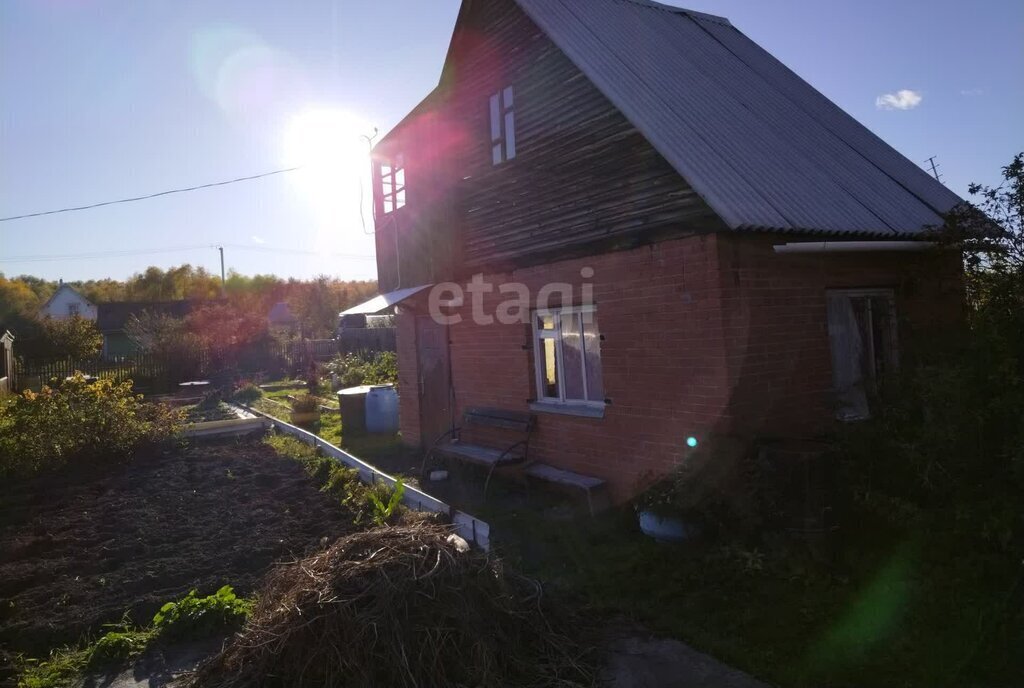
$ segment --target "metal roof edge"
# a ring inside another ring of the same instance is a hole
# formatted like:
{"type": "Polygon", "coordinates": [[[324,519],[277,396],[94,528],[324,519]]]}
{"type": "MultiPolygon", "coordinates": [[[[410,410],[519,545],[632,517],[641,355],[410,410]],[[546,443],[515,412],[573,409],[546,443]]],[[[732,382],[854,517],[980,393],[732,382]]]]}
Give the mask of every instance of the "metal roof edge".
{"type": "Polygon", "coordinates": [[[716,23],[727,26],[733,26],[728,18],[697,11],[677,6],[665,4],[654,0],[626,0],[624,1],[654,9],[666,11],[677,14],[683,14],[688,15],[695,19],[699,19],[716,23]]]}
{"type": "Polygon", "coordinates": [[[396,290],[376,296],[362,303],[341,312],[339,316],[362,314],[368,315],[377,313],[411,297],[433,286],[433,284],[425,284],[413,287],[409,287],[396,290]]]}

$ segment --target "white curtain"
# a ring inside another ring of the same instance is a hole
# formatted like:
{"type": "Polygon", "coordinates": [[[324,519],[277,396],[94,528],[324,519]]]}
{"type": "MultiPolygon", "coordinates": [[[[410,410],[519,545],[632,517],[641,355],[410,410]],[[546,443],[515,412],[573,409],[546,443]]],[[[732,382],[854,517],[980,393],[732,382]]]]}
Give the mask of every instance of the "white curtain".
{"type": "Polygon", "coordinates": [[[864,345],[851,298],[841,294],[829,294],[827,305],[828,326],[831,349],[834,388],[837,400],[837,417],[842,420],[850,420],[869,417],[868,404],[864,383],[863,357],[864,345]]]}

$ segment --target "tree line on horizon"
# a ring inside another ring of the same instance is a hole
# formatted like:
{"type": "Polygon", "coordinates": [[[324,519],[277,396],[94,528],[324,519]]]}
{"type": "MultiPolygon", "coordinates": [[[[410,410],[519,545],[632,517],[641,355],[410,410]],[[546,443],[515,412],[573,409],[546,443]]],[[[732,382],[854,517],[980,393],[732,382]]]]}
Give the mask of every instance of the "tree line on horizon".
{"type": "MultiPolygon", "coordinates": [[[[236,310],[264,318],[275,303],[287,303],[306,337],[316,338],[331,336],[337,326],[337,316],[340,311],[370,298],[377,293],[377,283],[371,280],[344,280],[324,275],[308,280],[286,279],[270,274],[244,275],[230,270],[223,286],[223,298],[236,310]]],[[[94,303],[133,301],[150,302],[182,300],[210,301],[222,298],[221,278],[201,267],[185,264],[165,269],[153,266],[122,281],[110,278],[65,282],[94,303]]],[[[60,282],[27,275],[8,277],[0,272],[0,322],[10,327],[21,323],[23,327],[36,320],[40,309],[59,287],[60,282]]]]}

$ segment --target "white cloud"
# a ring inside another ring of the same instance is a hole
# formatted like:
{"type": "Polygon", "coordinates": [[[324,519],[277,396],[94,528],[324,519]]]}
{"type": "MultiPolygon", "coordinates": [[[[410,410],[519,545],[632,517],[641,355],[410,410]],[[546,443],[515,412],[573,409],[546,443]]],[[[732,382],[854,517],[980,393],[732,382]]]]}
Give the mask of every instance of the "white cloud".
{"type": "Polygon", "coordinates": [[[908,89],[903,89],[894,93],[890,93],[881,95],[876,98],[876,108],[883,110],[909,110],[915,108],[922,102],[923,98],[920,92],[908,89]]]}
{"type": "Polygon", "coordinates": [[[961,95],[966,97],[979,96],[984,93],[983,89],[979,88],[973,88],[971,89],[964,89],[960,91],[961,95]]]}
{"type": "Polygon", "coordinates": [[[256,244],[264,244],[266,243],[265,239],[259,236],[255,235],[254,234],[251,238],[252,242],[256,244]]]}

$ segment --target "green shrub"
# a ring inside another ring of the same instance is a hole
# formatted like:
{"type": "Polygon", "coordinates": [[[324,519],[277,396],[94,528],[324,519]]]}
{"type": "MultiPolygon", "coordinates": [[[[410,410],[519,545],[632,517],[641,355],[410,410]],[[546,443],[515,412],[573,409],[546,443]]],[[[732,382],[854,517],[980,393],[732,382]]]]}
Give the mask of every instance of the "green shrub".
{"type": "Polygon", "coordinates": [[[398,378],[397,355],[393,352],[378,352],[374,354],[349,354],[338,357],[326,365],[327,371],[337,376],[342,387],[351,387],[363,385],[397,384],[398,378]]]}
{"type": "Polygon", "coordinates": [[[218,390],[212,390],[204,394],[196,407],[202,410],[210,410],[218,408],[222,401],[222,393],[218,390]]]}
{"type": "Polygon", "coordinates": [[[232,400],[240,404],[250,405],[263,396],[263,391],[256,385],[252,383],[245,383],[236,390],[232,396],[232,400]]]}
{"type": "Polygon", "coordinates": [[[307,393],[296,397],[291,403],[292,410],[299,413],[307,413],[315,411],[319,408],[320,400],[316,397],[307,393]]]}
{"type": "Polygon", "coordinates": [[[205,637],[216,631],[235,627],[243,623],[251,608],[251,602],[237,596],[231,586],[225,585],[212,595],[204,597],[198,597],[194,589],[185,597],[177,602],[169,602],[163,605],[153,619],[153,628],[161,636],[174,639],[205,637]]]}
{"type": "Polygon", "coordinates": [[[29,391],[0,406],[0,476],[27,476],[41,471],[58,469],[70,462],[108,462],[122,460],[144,443],[165,441],[176,436],[182,426],[183,412],[161,405],[143,403],[142,397],[133,393],[130,380],[119,384],[107,378],[90,382],[80,373],[51,387],[45,385],[39,393],[29,391]]]}

